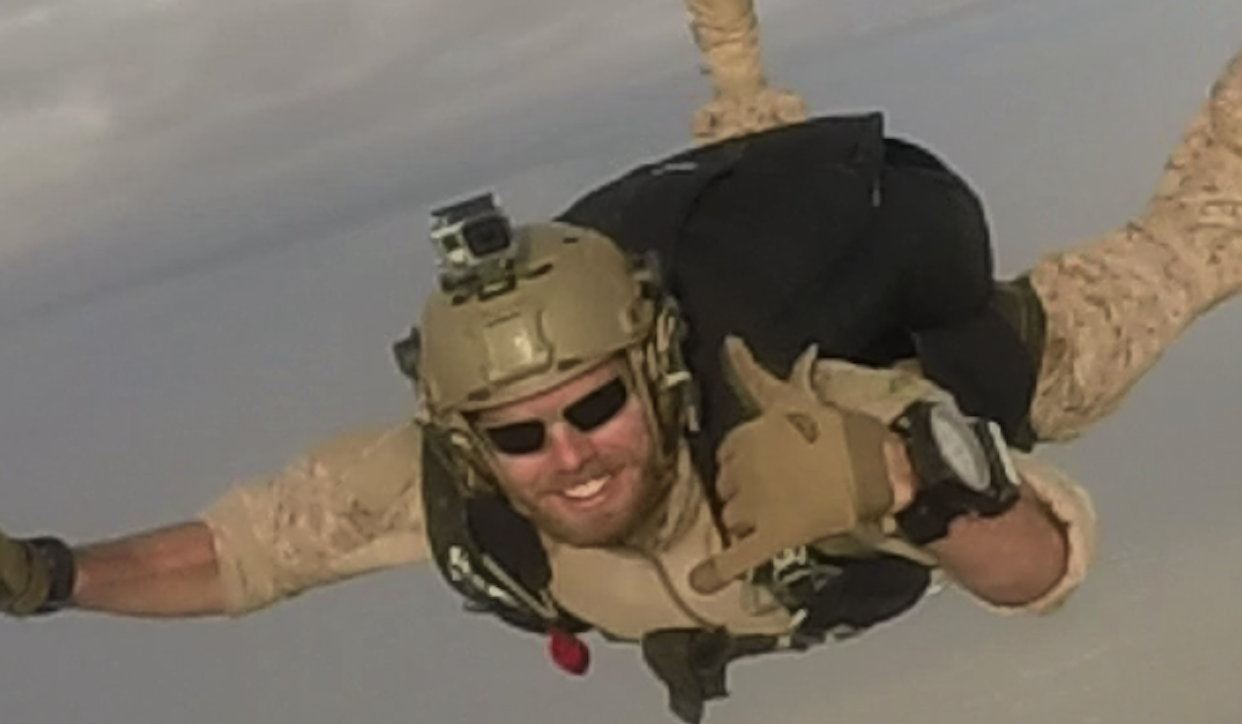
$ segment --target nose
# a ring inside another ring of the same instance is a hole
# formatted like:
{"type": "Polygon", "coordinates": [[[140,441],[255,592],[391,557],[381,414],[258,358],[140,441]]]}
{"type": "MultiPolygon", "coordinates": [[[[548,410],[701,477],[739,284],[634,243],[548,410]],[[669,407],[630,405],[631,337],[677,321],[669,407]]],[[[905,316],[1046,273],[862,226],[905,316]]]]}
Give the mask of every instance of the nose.
{"type": "Polygon", "coordinates": [[[593,447],[588,436],[562,421],[550,425],[548,431],[548,454],[559,469],[564,472],[570,472],[580,469],[593,454],[593,447]]]}

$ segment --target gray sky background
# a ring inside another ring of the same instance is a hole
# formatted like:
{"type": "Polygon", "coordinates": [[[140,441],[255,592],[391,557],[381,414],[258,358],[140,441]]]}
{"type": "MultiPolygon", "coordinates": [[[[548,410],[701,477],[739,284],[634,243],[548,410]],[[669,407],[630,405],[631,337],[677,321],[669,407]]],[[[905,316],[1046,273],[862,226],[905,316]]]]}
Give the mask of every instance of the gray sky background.
{"type": "MultiPolygon", "coordinates": [[[[0,0],[0,459],[4,460],[0,525],[20,535],[52,530],[82,540],[175,521],[200,509],[237,478],[274,469],[311,442],[358,423],[398,419],[410,405],[388,347],[413,318],[433,275],[424,237],[426,208],[446,198],[492,185],[520,217],[554,213],[585,187],[687,142],[690,114],[708,93],[678,3],[672,0],[459,2],[372,0],[0,0]]],[[[1242,669],[1237,454],[1242,389],[1237,380],[1242,311],[1232,303],[1195,326],[1118,414],[1074,446],[1045,450],[1093,488],[1103,517],[1104,553],[1092,579],[1067,610],[1044,620],[992,617],[954,592],[937,597],[906,619],[849,644],[733,668],[733,698],[711,708],[711,724],[936,721],[1235,724],[1242,715],[1236,671],[1242,669]]],[[[1002,273],[1014,273],[1046,251],[1117,225],[1143,202],[1173,141],[1242,35],[1237,1],[760,0],[769,69],[778,83],[802,91],[817,112],[886,109],[891,130],[929,143],[975,182],[990,207],[1002,273]]],[[[153,622],[72,615],[30,624],[0,622],[0,720],[35,724],[224,724],[668,722],[663,693],[632,649],[594,644],[594,674],[570,681],[548,662],[541,641],[468,616],[431,569],[395,571],[325,590],[241,621],[153,622]]]]}

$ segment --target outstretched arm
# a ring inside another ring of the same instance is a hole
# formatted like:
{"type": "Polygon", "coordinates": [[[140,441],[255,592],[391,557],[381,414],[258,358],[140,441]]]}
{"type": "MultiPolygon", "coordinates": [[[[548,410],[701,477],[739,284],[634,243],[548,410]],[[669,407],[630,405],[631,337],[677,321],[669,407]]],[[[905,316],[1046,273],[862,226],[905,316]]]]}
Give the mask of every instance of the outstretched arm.
{"type": "Polygon", "coordinates": [[[260,477],[235,486],[197,519],[72,548],[0,537],[0,611],[21,616],[47,611],[49,598],[59,608],[155,618],[243,614],[320,586],[379,569],[426,559],[428,550],[423,535],[417,456],[419,449],[417,431],[409,426],[337,439],[298,460],[275,476],[260,477]]]}
{"type": "Polygon", "coordinates": [[[0,611],[21,616],[68,608],[124,615],[157,617],[209,615],[223,613],[223,595],[211,530],[203,523],[187,522],[73,548],[53,538],[15,539],[0,534],[0,611]]]}
{"type": "Polygon", "coordinates": [[[79,547],[75,552],[77,564],[77,578],[72,601],[72,607],[98,612],[147,617],[182,617],[216,615],[224,613],[224,600],[212,531],[203,522],[185,522],[132,535],[79,547]]]}

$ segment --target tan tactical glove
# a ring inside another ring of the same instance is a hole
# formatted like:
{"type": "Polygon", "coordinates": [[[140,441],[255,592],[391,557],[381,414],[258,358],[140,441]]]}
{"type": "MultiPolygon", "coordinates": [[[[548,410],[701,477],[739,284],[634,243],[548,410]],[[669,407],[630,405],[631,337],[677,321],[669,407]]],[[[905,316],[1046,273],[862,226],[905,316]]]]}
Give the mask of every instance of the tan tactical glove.
{"type": "Polygon", "coordinates": [[[30,615],[38,610],[47,602],[51,589],[51,575],[45,559],[35,554],[30,545],[11,539],[0,532],[0,612],[18,616],[30,615]]]}
{"type": "Polygon", "coordinates": [[[861,524],[875,522],[890,513],[895,502],[884,452],[884,441],[896,437],[885,424],[870,416],[823,404],[812,386],[818,349],[813,346],[797,360],[788,381],[778,379],[759,366],[744,343],[732,337],[725,341],[725,369],[741,399],[759,414],[731,431],[718,450],[719,472],[716,486],[723,502],[722,523],[734,538],[732,546],[699,564],[691,573],[691,586],[702,594],[710,594],[791,548],[852,530],[861,524]]]}

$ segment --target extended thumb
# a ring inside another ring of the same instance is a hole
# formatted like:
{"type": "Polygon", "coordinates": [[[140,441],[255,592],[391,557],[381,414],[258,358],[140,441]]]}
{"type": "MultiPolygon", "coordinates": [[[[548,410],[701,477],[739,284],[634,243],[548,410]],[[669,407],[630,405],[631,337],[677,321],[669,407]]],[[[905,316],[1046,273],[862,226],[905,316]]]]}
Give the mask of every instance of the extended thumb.
{"type": "Polygon", "coordinates": [[[743,401],[744,405],[756,411],[766,408],[779,399],[786,391],[787,383],[772,374],[758,363],[746,343],[738,337],[731,335],[725,338],[723,348],[723,367],[726,378],[734,392],[743,401]]]}

